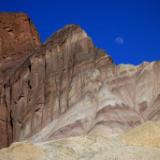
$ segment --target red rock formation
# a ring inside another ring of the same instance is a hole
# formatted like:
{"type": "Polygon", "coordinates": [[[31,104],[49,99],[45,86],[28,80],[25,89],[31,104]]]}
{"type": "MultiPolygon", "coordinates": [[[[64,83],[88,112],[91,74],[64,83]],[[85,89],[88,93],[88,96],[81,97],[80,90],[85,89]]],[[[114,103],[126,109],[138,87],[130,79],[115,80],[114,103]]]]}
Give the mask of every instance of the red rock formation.
{"type": "Polygon", "coordinates": [[[13,141],[17,141],[28,138],[34,141],[40,141],[84,134],[94,134],[98,132],[113,136],[118,134],[149,119],[156,120],[160,120],[160,107],[159,103],[160,85],[160,62],[145,63],[138,66],[126,65],[117,65],[113,64],[112,59],[101,50],[96,48],[93,44],[91,40],[83,30],[78,25],[68,25],[54,34],[41,48],[37,50],[20,65],[13,73],[6,82],[4,87],[2,100],[7,110],[8,119],[12,118],[12,129],[13,141]]]}
{"type": "Polygon", "coordinates": [[[27,15],[26,15],[22,13],[0,13],[0,133],[1,131],[0,138],[0,147],[9,144],[12,138],[11,133],[12,128],[10,120],[10,110],[6,105],[6,100],[4,99],[8,99],[5,94],[6,82],[9,81],[10,77],[18,67],[19,66],[23,63],[28,56],[32,54],[32,53],[40,44],[40,40],[37,32],[34,26],[31,22],[27,15]]]}
{"type": "Polygon", "coordinates": [[[15,55],[17,56],[20,55],[27,53],[29,49],[34,48],[36,47],[34,46],[40,45],[40,41],[38,35],[38,34],[34,26],[31,22],[27,15],[20,13],[14,14],[16,13],[1,13],[0,16],[0,59],[4,59],[8,57],[10,58],[11,57],[15,55]]]}

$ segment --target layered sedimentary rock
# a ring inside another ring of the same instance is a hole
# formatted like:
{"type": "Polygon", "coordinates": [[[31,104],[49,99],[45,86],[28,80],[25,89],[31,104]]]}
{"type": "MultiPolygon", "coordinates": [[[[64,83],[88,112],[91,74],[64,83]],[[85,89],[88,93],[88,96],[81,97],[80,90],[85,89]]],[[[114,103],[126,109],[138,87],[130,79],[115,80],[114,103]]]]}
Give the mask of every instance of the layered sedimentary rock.
{"type": "MultiPolygon", "coordinates": [[[[122,66],[116,66],[112,65],[107,57],[101,57],[99,60],[100,63],[105,62],[103,67],[96,64],[97,68],[93,68],[91,71],[86,70],[81,73],[84,77],[87,76],[83,82],[86,86],[80,92],[78,89],[79,87],[72,91],[74,97],[81,93],[83,94],[80,100],[64,114],[60,116],[54,120],[37,134],[35,134],[30,140],[37,141],[44,141],[49,139],[53,139],[62,138],[68,136],[72,136],[84,134],[105,134],[109,136],[115,136],[121,133],[126,131],[130,128],[137,126],[146,121],[151,120],[159,120],[160,115],[159,114],[160,105],[159,102],[159,84],[160,80],[159,75],[160,62],[146,63],[136,67],[122,66]]],[[[75,79],[74,83],[77,83],[76,86],[79,86],[78,81],[79,80],[75,79]]]]}
{"type": "MultiPolygon", "coordinates": [[[[148,120],[154,120],[156,121],[160,119],[160,62],[146,62],[138,66],[126,65],[115,65],[110,56],[106,54],[100,49],[96,48],[86,33],[77,25],[68,25],[51,36],[46,43],[36,50],[19,65],[4,84],[2,101],[7,110],[8,120],[11,126],[8,132],[4,130],[2,135],[7,135],[9,140],[12,136],[14,142],[27,139],[36,142],[86,134],[92,135],[99,134],[104,134],[110,136],[115,136],[148,120]],[[9,132],[10,134],[5,134],[9,132]]],[[[5,130],[8,130],[8,125],[5,130]]],[[[8,140],[9,144],[12,141],[8,140]]]]}
{"type": "Polygon", "coordinates": [[[8,81],[10,81],[10,78],[18,67],[23,64],[23,63],[29,55],[33,54],[33,53],[40,45],[40,40],[37,32],[34,26],[31,22],[28,16],[22,13],[0,13],[0,147],[8,145],[12,140],[12,131],[11,112],[10,105],[7,106],[6,101],[9,97],[6,97],[5,90],[7,82],[8,81]]]}

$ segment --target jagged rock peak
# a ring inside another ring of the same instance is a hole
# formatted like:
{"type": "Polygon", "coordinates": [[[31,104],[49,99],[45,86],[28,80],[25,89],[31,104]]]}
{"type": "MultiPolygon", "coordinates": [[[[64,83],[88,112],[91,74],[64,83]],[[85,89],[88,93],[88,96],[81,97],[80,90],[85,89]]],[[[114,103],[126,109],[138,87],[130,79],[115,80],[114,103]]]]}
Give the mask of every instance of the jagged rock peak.
{"type": "Polygon", "coordinates": [[[72,24],[64,26],[62,29],[61,29],[54,33],[45,43],[45,45],[47,45],[48,47],[48,45],[52,47],[61,46],[66,43],[74,43],[82,41],[88,46],[91,48],[93,48],[94,45],[93,44],[91,39],[87,34],[79,25],[72,24]]]}

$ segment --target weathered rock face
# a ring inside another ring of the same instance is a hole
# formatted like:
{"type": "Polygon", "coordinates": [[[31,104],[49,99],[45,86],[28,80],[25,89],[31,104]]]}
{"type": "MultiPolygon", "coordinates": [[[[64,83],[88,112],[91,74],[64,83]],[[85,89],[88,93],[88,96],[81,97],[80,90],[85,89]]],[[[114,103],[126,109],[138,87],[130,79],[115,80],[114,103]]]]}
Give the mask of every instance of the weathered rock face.
{"type": "Polygon", "coordinates": [[[0,16],[0,59],[4,59],[8,57],[10,58],[10,57],[14,55],[18,56],[27,53],[28,55],[28,52],[31,47],[35,48],[35,46],[40,45],[40,41],[38,35],[38,34],[34,26],[31,22],[27,15],[26,15],[22,13],[1,13],[0,16]]]}
{"type": "MultiPolygon", "coordinates": [[[[75,91],[72,91],[74,97],[81,93],[83,96],[64,114],[58,117],[38,133],[30,138],[33,141],[45,141],[45,140],[61,138],[68,136],[72,136],[84,134],[104,134],[110,136],[115,136],[121,133],[126,131],[130,128],[134,127],[148,120],[159,120],[160,117],[159,112],[160,107],[159,100],[159,72],[160,62],[146,63],[136,67],[115,66],[110,64],[106,57],[101,57],[99,60],[100,64],[105,64],[103,67],[97,64],[95,69],[95,67],[89,70],[85,70],[80,74],[85,77],[83,81],[85,86],[81,92],[76,87],[75,91]]],[[[78,86],[80,82],[76,78],[73,82],[78,86]]]]}
{"type": "Polygon", "coordinates": [[[22,138],[26,138],[31,136],[57,118],[63,115],[77,103],[82,100],[85,95],[88,91],[83,94],[82,90],[86,86],[81,86],[83,82],[89,75],[88,70],[93,70],[96,64],[96,59],[98,56],[98,50],[95,48],[85,32],[78,26],[74,25],[70,25],[56,33],[54,37],[49,40],[43,48],[41,52],[34,55],[26,61],[24,66],[19,69],[12,78],[6,89],[12,98],[12,100],[7,102],[9,106],[9,103],[15,107],[11,107],[13,119],[13,132],[14,140],[18,140],[22,138]],[[85,69],[85,75],[83,78],[83,73],[85,69]]]}
{"type": "MultiPolygon", "coordinates": [[[[123,132],[148,120],[160,120],[160,62],[144,63],[138,66],[124,65],[118,65],[113,64],[112,59],[101,50],[96,48],[93,44],[91,40],[83,30],[78,25],[68,25],[54,34],[41,48],[37,50],[20,65],[9,78],[4,85],[2,101],[7,110],[7,114],[11,124],[11,130],[7,125],[6,130],[10,130],[14,142],[27,139],[34,141],[43,141],[71,136],[75,136],[85,134],[103,134],[111,136],[118,135],[123,132]]],[[[3,130],[4,134],[10,132],[3,130]]]]}
{"type": "Polygon", "coordinates": [[[7,106],[6,101],[9,97],[6,97],[5,90],[7,81],[9,81],[12,74],[14,74],[15,70],[22,64],[29,55],[33,54],[33,53],[40,44],[40,40],[38,34],[30,20],[25,14],[21,13],[0,13],[0,133],[1,131],[0,138],[0,147],[9,144],[12,138],[12,122],[10,122],[11,114],[10,110],[10,106],[11,105],[7,106]]]}
{"type": "Polygon", "coordinates": [[[10,74],[23,63],[26,58],[27,57],[35,52],[35,51],[40,44],[40,40],[37,32],[34,26],[31,22],[30,18],[26,15],[22,13],[0,13],[0,83],[2,83],[2,81],[7,81],[10,74]]]}

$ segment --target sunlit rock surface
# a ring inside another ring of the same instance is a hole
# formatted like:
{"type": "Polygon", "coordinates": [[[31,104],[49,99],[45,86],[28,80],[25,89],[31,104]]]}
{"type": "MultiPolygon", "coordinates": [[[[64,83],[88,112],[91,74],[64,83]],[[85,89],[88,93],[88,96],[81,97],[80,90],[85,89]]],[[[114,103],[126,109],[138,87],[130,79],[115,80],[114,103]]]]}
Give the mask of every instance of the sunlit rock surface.
{"type": "MultiPolygon", "coordinates": [[[[38,40],[36,40],[36,47],[31,48],[32,52],[26,53],[22,56],[24,60],[15,61],[16,67],[10,67],[9,71],[8,74],[2,72],[2,83],[0,112],[0,127],[1,131],[0,138],[0,147],[7,146],[12,142],[28,140],[34,143],[37,143],[69,137],[74,141],[74,136],[78,136],[87,135],[93,137],[98,134],[113,138],[149,120],[158,121],[160,118],[160,62],[145,62],[137,66],[129,65],[115,65],[109,55],[102,50],[95,47],[87,33],[77,25],[68,25],[58,31],[46,41],[43,45],[39,46],[38,40]]],[[[113,145],[117,146],[123,144],[113,141],[113,145]]],[[[125,151],[125,145],[124,143],[121,152],[125,151]]],[[[148,149],[143,152],[149,154],[148,149]]],[[[155,154],[160,154],[158,149],[155,154]]],[[[7,62],[10,66],[11,62],[7,62]]]]}
{"type": "Polygon", "coordinates": [[[5,13],[0,13],[0,59],[10,58],[11,56],[16,55],[24,54],[24,50],[26,52],[28,52],[29,48],[34,47],[37,45],[40,45],[40,41],[39,38],[38,33],[35,28],[30,19],[26,14],[22,13],[7,13],[3,12],[5,13]]]}
{"type": "Polygon", "coordinates": [[[120,138],[122,141],[123,142],[130,145],[143,146],[147,146],[156,147],[160,148],[160,120],[159,122],[155,122],[149,121],[145,123],[144,123],[141,125],[135,128],[131,129],[122,135],[121,134],[120,138]]]}
{"type": "MultiPolygon", "coordinates": [[[[160,154],[160,142],[158,137],[153,132],[160,134],[160,131],[157,127],[152,130],[152,126],[149,124],[158,125],[153,122],[150,122],[145,124],[134,129],[131,129],[130,132],[135,132],[136,129],[140,135],[146,137],[146,133],[142,130],[145,126],[146,129],[151,131],[153,141],[157,141],[157,145],[159,142],[159,147],[154,147],[149,143],[144,146],[142,141],[139,141],[139,145],[143,145],[141,146],[123,143],[121,139],[115,138],[109,138],[104,135],[84,136],[72,137],[68,138],[60,139],[56,141],[50,141],[32,144],[28,142],[15,143],[8,148],[0,150],[0,160],[38,160],[92,160],[148,160],[159,160],[160,154]]],[[[124,137],[128,137],[128,135],[121,135],[124,137]]],[[[128,138],[126,142],[130,142],[128,138]]],[[[130,137],[133,138],[135,137],[130,137]]]]}

